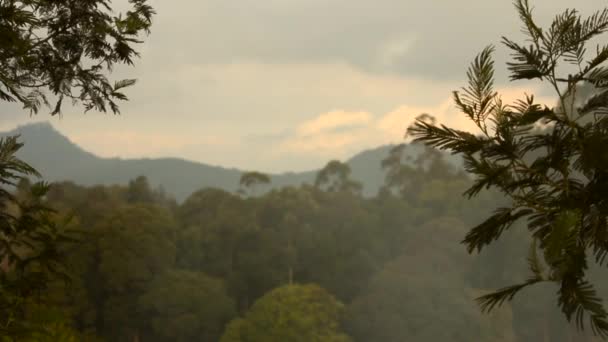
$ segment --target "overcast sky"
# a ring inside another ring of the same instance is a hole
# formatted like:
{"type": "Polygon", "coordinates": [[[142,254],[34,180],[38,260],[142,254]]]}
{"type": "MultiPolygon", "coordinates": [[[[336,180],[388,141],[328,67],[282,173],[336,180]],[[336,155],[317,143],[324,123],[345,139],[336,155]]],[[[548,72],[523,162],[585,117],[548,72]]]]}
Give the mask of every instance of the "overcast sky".
{"type": "MultiPolygon", "coordinates": [[[[0,128],[4,130],[33,121],[48,120],[60,131],[85,149],[104,157],[179,157],[211,164],[272,172],[308,170],[319,167],[332,158],[344,159],[364,149],[401,140],[406,127],[418,113],[427,112],[438,117],[440,122],[466,129],[471,126],[454,109],[450,92],[464,85],[466,68],[475,55],[490,43],[498,46],[502,35],[521,40],[520,26],[511,0],[173,0],[152,0],[157,13],[152,33],[139,48],[142,56],[134,68],[121,68],[115,74],[116,78],[138,78],[138,85],[128,90],[129,102],[123,104],[121,116],[91,113],[83,115],[79,108],[66,109],[61,118],[52,118],[44,112],[33,118],[16,106],[1,104],[0,128]]],[[[531,0],[538,20],[543,24],[567,7],[575,6],[584,14],[605,7],[605,0],[531,0]]],[[[550,95],[532,84],[508,82],[503,70],[507,52],[499,45],[496,54],[498,83],[506,99],[518,97],[527,91],[550,95]]],[[[113,1],[119,8],[125,1],[113,1]]]]}

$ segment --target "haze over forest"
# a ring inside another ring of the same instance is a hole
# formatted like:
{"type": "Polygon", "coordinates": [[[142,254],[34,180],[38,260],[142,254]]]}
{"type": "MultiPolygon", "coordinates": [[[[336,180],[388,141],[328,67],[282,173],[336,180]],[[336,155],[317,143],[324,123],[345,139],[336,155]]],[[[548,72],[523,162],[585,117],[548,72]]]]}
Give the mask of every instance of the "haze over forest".
{"type": "Polygon", "coordinates": [[[0,208],[0,342],[473,342],[598,342],[608,335],[608,313],[601,304],[608,298],[608,45],[596,36],[608,32],[606,1],[590,0],[574,4],[565,0],[464,1],[228,0],[92,0],[0,1],[0,208]]]}

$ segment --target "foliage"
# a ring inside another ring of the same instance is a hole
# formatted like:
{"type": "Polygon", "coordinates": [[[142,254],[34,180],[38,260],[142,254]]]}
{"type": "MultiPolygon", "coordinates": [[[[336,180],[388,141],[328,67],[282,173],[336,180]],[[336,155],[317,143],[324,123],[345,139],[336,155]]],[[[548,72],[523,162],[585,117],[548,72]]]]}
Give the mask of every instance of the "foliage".
{"type": "Polygon", "coordinates": [[[151,190],[147,178],[144,176],[138,176],[138,177],[130,181],[128,185],[127,196],[127,202],[132,203],[154,203],[154,195],[151,190]]]}
{"type": "Polygon", "coordinates": [[[131,8],[123,14],[113,15],[110,0],[81,1],[67,0],[52,1],[40,0],[11,0],[0,2],[0,85],[0,100],[20,103],[32,113],[37,113],[42,105],[51,106],[48,91],[56,98],[50,112],[54,115],[60,113],[64,99],[83,104],[87,111],[93,109],[105,112],[108,108],[115,113],[120,112],[116,101],[128,99],[120,90],[134,84],[136,80],[122,80],[111,84],[106,75],[117,64],[133,64],[133,58],[139,55],[132,46],[141,42],[138,36],[149,31],[154,10],[143,0],[129,0],[131,8]]]}
{"type": "Polygon", "coordinates": [[[271,183],[271,178],[267,175],[256,171],[247,172],[242,174],[239,181],[240,189],[243,192],[245,192],[245,189],[250,189],[252,194],[255,194],[255,187],[259,185],[267,185],[271,183]]]}
{"type": "MultiPolygon", "coordinates": [[[[134,84],[136,80],[122,80],[111,85],[107,75],[116,64],[133,64],[133,58],[139,55],[132,46],[141,42],[138,36],[149,31],[154,10],[143,0],[130,0],[130,9],[123,15],[113,16],[110,0],[81,1],[65,0],[50,1],[42,0],[0,1],[0,101],[20,102],[31,113],[37,113],[42,105],[51,107],[51,115],[60,114],[64,99],[84,105],[86,111],[92,110],[120,112],[116,101],[128,99],[120,90],[134,84]]],[[[74,241],[62,229],[63,225],[44,202],[50,188],[46,183],[39,183],[25,187],[23,181],[18,188],[24,198],[13,195],[8,189],[29,176],[39,176],[35,170],[14,155],[23,145],[17,142],[17,137],[0,139],[0,273],[0,333],[4,339],[70,341],[80,340],[64,322],[44,324],[30,320],[27,304],[49,290],[49,285],[58,277],[68,280],[61,256],[65,242],[74,241]],[[30,193],[22,194],[26,187],[30,193]]]]}
{"type": "Polygon", "coordinates": [[[467,287],[462,276],[462,271],[458,263],[447,260],[431,260],[436,265],[445,265],[440,277],[435,275],[437,271],[418,261],[413,255],[404,255],[391,262],[381,271],[373,277],[367,290],[353,301],[347,308],[345,323],[346,331],[357,341],[384,341],[388,342],[413,341],[513,341],[509,309],[505,309],[491,317],[481,315],[472,302],[473,290],[467,287]]]}
{"type": "Polygon", "coordinates": [[[597,12],[588,18],[582,18],[576,10],[567,10],[556,17],[546,30],[535,24],[528,0],[517,0],[515,5],[530,45],[526,46],[503,37],[503,42],[512,52],[513,61],[507,64],[513,80],[539,79],[551,85],[559,98],[559,105],[553,109],[536,103],[532,95],[511,105],[504,104],[493,88],[494,63],[491,57],[494,48],[488,47],[479,54],[467,72],[469,83],[461,92],[453,92],[456,106],[480,129],[478,135],[419,120],[409,130],[416,140],[463,156],[467,172],[475,176],[474,184],[464,193],[472,198],[485,188],[498,189],[511,200],[511,204],[499,208],[486,220],[472,229],[463,241],[470,252],[480,250],[497,239],[518,220],[526,219],[528,227],[544,257],[548,272],[541,272],[536,257],[531,260],[532,275],[522,283],[507,287],[479,299],[483,309],[488,310],[512,298],[525,287],[547,281],[559,284],[558,303],[568,320],[574,320],[579,328],[584,328],[584,315],[588,316],[592,330],[602,336],[608,336],[608,315],[591,283],[586,278],[590,252],[596,262],[603,264],[608,253],[607,234],[608,202],[605,195],[608,190],[608,155],[605,148],[608,143],[608,75],[605,64],[608,59],[608,46],[598,46],[597,51],[586,60],[586,43],[608,30],[608,9],[597,12]],[[598,90],[580,106],[575,106],[578,84],[589,82],[598,90]],[[566,78],[557,76],[563,62],[575,66],[578,71],[566,78]]]}
{"type": "Polygon", "coordinates": [[[139,299],[139,308],[150,322],[151,340],[156,336],[156,341],[174,341],[179,342],[194,341],[211,342],[218,341],[222,333],[224,326],[234,315],[235,309],[233,300],[226,294],[222,280],[212,278],[202,273],[177,270],[169,270],[154,279],[147,290],[139,299]]]}
{"type": "Polygon", "coordinates": [[[84,337],[76,331],[70,326],[69,321],[63,313],[59,309],[37,304],[33,304],[28,307],[28,317],[30,322],[35,322],[36,326],[41,327],[29,336],[21,337],[24,342],[75,342],[79,341],[84,337]]]}
{"type": "MultiPolygon", "coordinates": [[[[216,341],[220,330],[227,341],[240,339],[240,323],[253,309],[252,305],[274,289],[292,283],[314,283],[351,308],[357,303],[389,303],[383,312],[377,312],[374,305],[355,306],[368,309],[357,311],[357,322],[368,322],[403,309],[422,314],[426,312],[416,308],[421,299],[428,300],[428,314],[445,317],[439,307],[447,303],[453,316],[463,318],[450,321],[452,329],[462,328],[461,336],[476,336],[472,329],[482,329],[492,336],[502,336],[509,322],[491,324],[497,327],[494,333],[487,327],[488,319],[475,313],[469,299],[473,280],[481,287],[488,287],[487,282],[474,280],[509,263],[517,252],[518,239],[506,245],[491,258],[471,258],[455,243],[464,231],[464,224],[476,220],[481,209],[495,205],[499,198],[485,197],[472,208],[463,208],[456,195],[450,195],[464,180],[447,175],[435,175],[426,186],[406,198],[385,193],[371,199],[349,192],[324,191],[313,186],[284,187],[254,198],[245,198],[217,189],[203,189],[195,192],[175,209],[166,200],[148,204],[149,187],[131,186],[145,183],[135,180],[125,186],[82,187],[69,182],[54,184],[46,199],[61,215],[74,214],[72,223],[82,236],[82,242],[62,247],[61,251],[67,255],[72,276],[71,283],[52,282],[41,295],[45,303],[60,308],[69,319],[70,326],[82,334],[102,336],[109,341],[131,341],[135,338],[148,341],[187,340],[194,334],[202,334],[216,341]],[[388,264],[399,263],[402,275],[385,278],[386,297],[382,297],[374,284],[388,264]],[[404,296],[399,278],[411,281],[410,297],[404,296]],[[435,295],[448,278],[453,285],[445,296],[435,295]],[[230,319],[232,323],[222,329],[223,323],[230,319]],[[233,311],[224,309],[232,305],[233,311]]],[[[538,336],[533,333],[542,328],[542,321],[530,319],[533,311],[518,309],[523,316],[517,322],[531,322],[516,326],[518,336],[538,336]]],[[[410,325],[402,323],[399,332],[408,336],[422,336],[410,325]]],[[[441,339],[441,330],[427,330],[427,337],[441,339]]],[[[414,168],[413,178],[421,179],[426,170],[414,168]]],[[[392,323],[380,324],[376,321],[372,327],[387,329],[392,323]]],[[[361,335],[353,333],[353,339],[367,341],[361,335]]]]}
{"type": "Polygon", "coordinates": [[[35,323],[28,321],[25,308],[28,301],[32,296],[46,288],[49,278],[56,276],[66,277],[66,273],[62,266],[62,256],[58,248],[58,243],[71,241],[71,237],[61,230],[60,224],[53,215],[53,211],[41,202],[48,190],[48,185],[44,183],[32,184],[23,200],[10,192],[9,187],[14,186],[25,177],[38,174],[32,167],[14,156],[23,145],[17,141],[17,136],[0,139],[0,215],[0,334],[11,338],[26,337],[38,328],[35,323]]]}
{"type": "MultiPolygon", "coordinates": [[[[512,282],[521,274],[515,272],[501,273],[501,268],[521,252],[519,234],[502,246],[491,255],[469,256],[456,243],[468,224],[477,220],[485,209],[497,205],[502,199],[490,193],[465,207],[454,192],[471,181],[449,172],[428,174],[430,168],[402,165],[411,169],[413,179],[426,179],[424,187],[410,188],[407,196],[389,192],[370,199],[349,191],[328,191],[309,185],[279,188],[259,196],[246,198],[219,189],[201,189],[177,206],[150,189],[144,177],[138,177],[124,186],[79,186],[69,182],[55,183],[44,199],[61,216],[74,215],[69,227],[77,230],[82,238],[79,243],[60,246],[60,252],[65,254],[72,277],[68,284],[55,279],[35,298],[51,308],[59,309],[65,317],[61,324],[79,334],[78,339],[88,341],[95,335],[108,341],[158,341],[203,339],[241,341],[241,325],[254,310],[255,303],[276,289],[294,284],[313,283],[346,305],[347,332],[354,340],[369,341],[365,336],[411,337],[434,340],[475,339],[480,335],[494,340],[515,334],[525,342],[538,340],[544,330],[545,320],[533,318],[543,312],[515,305],[512,332],[508,313],[489,318],[476,312],[469,298],[481,288],[492,288],[485,275],[512,282]],[[415,322],[431,321],[436,316],[447,329],[421,329],[415,322]],[[418,320],[402,320],[408,315],[421,316],[418,320]]],[[[21,200],[27,200],[31,184],[23,180],[14,195],[21,200]]],[[[551,318],[552,338],[563,335],[558,320],[551,318]]],[[[429,149],[415,157],[420,160],[433,160],[436,152],[429,149]]],[[[433,161],[440,170],[449,168],[442,155],[433,161]]]]}
{"type": "Polygon", "coordinates": [[[316,285],[288,285],[273,290],[257,301],[243,319],[238,319],[230,324],[226,334],[220,341],[225,342],[247,341],[252,342],[260,341],[269,342],[279,341],[334,342],[346,342],[351,341],[349,337],[339,331],[339,321],[343,306],[324,290],[316,285]]]}
{"type": "MultiPolygon", "coordinates": [[[[427,146],[423,144],[399,144],[392,148],[386,158],[382,160],[381,165],[386,174],[384,187],[381,191],[396,193],[401,197],[409,201],[416,201],[423,197],[429,198],[434,197],[442,203],[448,203],[448,196],[452,201],[460,202],[461,198],[450,195],[456,190],[465,186],[469,181],[468,177],[455,167],[446,161],[444,154],[436,149],[427,146]],[[442,194],[435,192],[430,188],[436,188],[439,182],[441,188],[445,190],[445,185],[449,184],[457,188],[442,194]],[[421,151],[416,156],[405,154],[411,147],[420,147],[421,151]]],[[[416,119],[433,124],[437,121],[430,114],[421,114],[416,119]]]]}
{"type": "Polygon", "coordinates": [[[350,177],[351,171],[349,165],[336,160],[332,160],[322,169],[318,172],[314,182],[315,186],[320,188],[323,187],[328,191],[338,191],[359,193],[363,186],[358,182],[351,180],[350,177]]]}
{"type": "Polygon", "coordinates": [[[102,286],[101,290],[105,300],[102,310],[104,327],[112,327],[112,335],[107,337],[117,341],[119,336],[131,334],[137,335],[145,317],[137,315],[137,299],[144,293],[156,274],[161,273],[174,265],[176,252],[174,243],[176,230],[175,223],[169,213],[161,208],[156,206],[137,205],[123,208],[119,210],[102,223],[99,228],[100,236],[97,242],[97,246],[100,252],[96,257],[98,261],[99,280],[102,286]]]}

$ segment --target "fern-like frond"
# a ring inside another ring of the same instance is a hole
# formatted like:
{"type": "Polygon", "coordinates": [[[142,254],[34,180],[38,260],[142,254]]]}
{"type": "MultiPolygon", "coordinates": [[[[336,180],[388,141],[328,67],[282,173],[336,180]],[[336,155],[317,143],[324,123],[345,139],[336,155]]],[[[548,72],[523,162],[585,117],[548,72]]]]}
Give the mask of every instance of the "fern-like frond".
{"type": "Polygon", "coordinates": [[[579,111],[581,115],[592,113],[599,114],[608,114],[608,89],[594,95],[587,100],[585,104],[579,111]]]}
{"type": "Polygon", "coordinates": [[[608,71],[606,71],[606,67],[601,65],[608,60],[608,45],[604,45],[600,48],[599,44],[596,48],[596,54],[588,63],[583,72],[582,76],[587,80],[595,85],[595,86],[600,87],[608,85],[608,71]]]}
{"type": "Polygon", "coordinates": [[[479,176],[474,181],[472,186],[462,194],[470,198],[474,196],[484,189],[488,189],[493,186],[497,186],[502,189],[504,189],[503,185],[510,183],[513,181],[510,171],[511,167],[508,165],[503,165],[493,162],[492,162],[485,158],[476,158],[469,154],[463,154],[464,164],[464,169],[468,172],[479,176]]]}
{"type": "Polygon", "coordinates": [[[485,246],[498,239],[504,231],[514,224],[517,220],[532,213],[532,211],[528,209],[498,208],[491,216],[482,223],[471,229],[462,242],[462,243],[466,245],[470,254],[476,249],[479,251],[485,246]]]}
{"type": "Polygon", "coordinates": [[[608,31],[608,8],[606,8],[601,11],[598,11],[582,22],[582,39],[586,41],[591,39],[598,35],[608,31]]]}
{"type": "Polygon", "coordinates": [[[505,37],[503,37],[502,42],[506,46],[513,51],[511,55],[514,61],[507,63],[508,69],[511,73],[510,80],[532,79],[538,78],[542,79],[550,74],[552,64],[546,54],[541,50],[532,45],[525,47],[521,46],[505,37]]]}
{"type": "Polygon", "coordinates": [[[418,120],[409,130],[409,134],[414,137],[414,142],[423,142],[434,147],[445,150],[450,150],[454,153],[465,153],[470,154],[475,153],[482,149],[488,140],[467,132],[449,128],[443,125],[439,126],[436,126],[430,123],[418,120]]]}
{"type": "Polygon", "coordinates": [[[523,283],[515,285],[502,288],[497,291],[480,297],[476,299],[481,308],[482,312],[489,312],[495,308],[495,307],[499,307],[505,303],[505,302],[510,301],[515,297],[515,295],[525,288],[543,281],[542,279],[535,278],[531,278],[523,283]]]}
{"type": "Polygon", "coordinates": [[[116,91],[120,89],[135,85],[137,81],[136,79],[126,79],[124,80],[123,80],[115,82],[115,84],[113,90],[116,91]]]}
{"type": "Polygon", "coordinates": [[[492,54],[494,50],[494,46],[488,46],[477,56],[467,71],[468,85],[467,87],[462,88],[461,92],[454,91],[454,98],[457,105],[476,125],[485,132],[485,126],[484,122],[488,115],[494,111],[496,93],[493,89],[494,75],[494,63],[492,58],[492,54]]]}
{"type": "Polygon", "coordinates": [[[544,39],[543,30],[533,21],[532,9],[529,4],[529,0],[516,0],[514,3],[516,9],[519,15],[520,19],[523,24],[522,32],[529,37],[531,43],[538,43],[544,39]]]}
{"type": "Polygon", "coordinates": [[[584,329],[584,317],[586,313],[589,317],[589,322],[594,333],[604,337],[608,337],[608,314],[603,307],[601,298],[597,294],[591,283],[585,280],[576,279],[572,279],[567,281],[563,281],[559,291],[559,297],[558,302],[561,309],[569,321],[575,320],[578,329],[584,329]]]}

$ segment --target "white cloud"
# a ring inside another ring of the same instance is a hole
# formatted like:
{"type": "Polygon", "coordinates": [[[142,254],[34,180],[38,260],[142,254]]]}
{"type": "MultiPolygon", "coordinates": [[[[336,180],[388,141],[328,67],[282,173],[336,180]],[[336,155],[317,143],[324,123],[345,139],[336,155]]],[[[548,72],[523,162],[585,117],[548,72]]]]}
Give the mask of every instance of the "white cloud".
{"type": "MultiPolygon", "coordinates": [[[[439,124],[444,124],[449,127],[479,134],[479,129],[462,113],[458,112],[451,97],[447,97],[434,106],[423,106],[399,105],[394,109],[383,114],[375,115],[369,112],[359,112],[333,111],[321,114],[311,120],[305,121],[298,125],[293,135],[284,139],[274,151],[276,158],[287,155],[299,155],[303,158],[315,158],[319,160],[330,158],[344,159],[364,149],[374,147],[382,144],[397,143],[404,141],[406,129],[415,119],[420,114],[427,113],[435,117],[439,124]]],[[[497,90],[506,104],[522,98],[526,92],[538,92],[536,88],[527,89],[521,88],[504,88],[497,90]]],[[[537,103],[551,105],[553,98],[537,98],[537,103]]]]}

